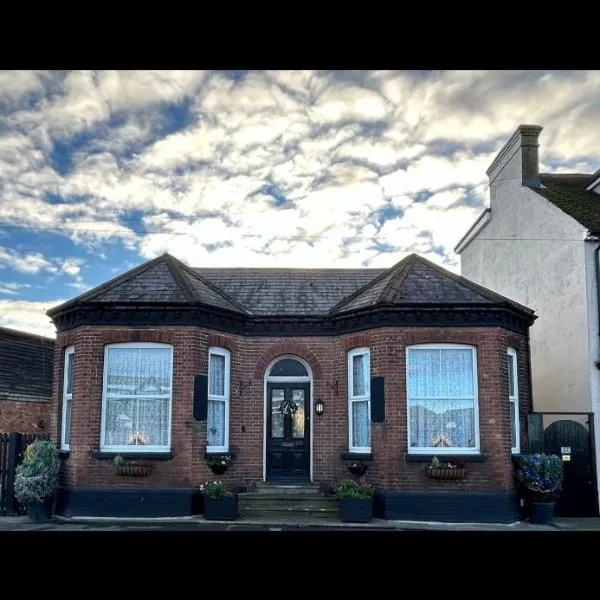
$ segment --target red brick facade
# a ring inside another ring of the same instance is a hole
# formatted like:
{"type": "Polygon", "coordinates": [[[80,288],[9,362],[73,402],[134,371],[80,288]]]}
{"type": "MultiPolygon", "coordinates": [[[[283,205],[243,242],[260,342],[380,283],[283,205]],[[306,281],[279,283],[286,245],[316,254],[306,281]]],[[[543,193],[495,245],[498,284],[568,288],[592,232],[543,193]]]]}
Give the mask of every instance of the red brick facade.
{"type": "Polygon", "coordinates": [[[309,364],[313,375],[313,398],[321,399],[326,407],[322,416],[313,415],[313,481],[331,486],[349,474],[339,456],[348,450],[347,351],[357,347],[369,347],[371,352],[371,375],[385,377],[385,423],[371,424],[371,442],[373,461],[365,477],[372,485],[386,489],[423,491],[439,489],[449,490],[508,491],[513,488],[513,469],[511,461],[509,407],[507,396],[507,346],[514,346],[518,350],[521,444],[525,443],[526,415],[529,409],[528,350],[526,337],[496,327],[464,328],[381,328],[361,333],[327,337],[271,338],[223,334],[196,327],[139,327],[85,326],[58,334],[55,354],[52,435],[59,442],[64,349],[73,344],[75,348],[70,456],[64,460],[65,483],[70,487],[167,488],[194,488],[213,476],[205,462],[206,424],[193,419],[193,380],[195,375],[207,372],[209,346],[226,347],[231,353],[230,448],[236,459],[221,480],[249,487],[263,479],[264,376],[267,365],[279,355],[297,355],[309,364]],[[460,343],[476,346],[477,356],[480,448],[486,459],[481,462],[468,462],[468,478],[455,482],[430,480],[425,476],[423,462],[407,462],[407,420],[405,366],[405,349],[407,345],[420,343],[460,343]],[[156,460],[153,475],[138,480],[116,476],[111,461],[93,458],[91,454],[99,449],[101,418],[104,346],[108,344],[135,341],[173,344],[172,460],[156,460]]]}
{"type": "Polygon", "coordinates": [[[14,400],[10,400],[0,399],[0,433],[9,433],[13,432],[31,434],[40,434],[49,433],[51,429],[51,411],[52,405],[50,401],[14,400]]]}

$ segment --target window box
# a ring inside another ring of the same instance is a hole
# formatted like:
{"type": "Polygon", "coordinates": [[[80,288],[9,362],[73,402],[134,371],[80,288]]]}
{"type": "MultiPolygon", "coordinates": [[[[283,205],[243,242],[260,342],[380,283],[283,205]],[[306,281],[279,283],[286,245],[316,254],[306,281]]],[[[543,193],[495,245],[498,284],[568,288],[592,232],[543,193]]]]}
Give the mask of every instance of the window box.
{"type": "Polygon", "coordinates": [[[357,453],[343,453],[341,457],[345,466],[352,475],[359,477],[365,474],[369,466],[372,462],[372,453],[367,453],[363,454],[357,453]]]}
{"type": "Polygon", "coordinates": [[[152,474],[153,470],[153,463],[148,460],[130,461],[126,461],[120,456],[116,456],[113,462],[116,474],[120,476],[137,477],[146,477],[152,474]]]}
{"type": "Polygon", "coordinates": [[[233,460],[233,455],[230,453],[206,453],[205,456],[207,463],[213,474],[220,475],[225,473],[233,460]]]}
{"type": "Polygon", "coordinates": [[[464,478],[465,474],[465,468],[455,467],[454,468],[448,467],[440,467],[436,468],[429,466],[425,470],[427,476],[431,479],[444,480],[459,480],[464,478]]]}

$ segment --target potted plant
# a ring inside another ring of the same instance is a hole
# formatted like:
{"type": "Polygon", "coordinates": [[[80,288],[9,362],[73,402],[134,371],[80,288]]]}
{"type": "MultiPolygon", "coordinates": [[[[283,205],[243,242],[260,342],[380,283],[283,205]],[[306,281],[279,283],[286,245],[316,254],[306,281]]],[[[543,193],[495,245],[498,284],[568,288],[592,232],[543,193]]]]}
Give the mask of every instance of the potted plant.
{"type": "Polygon", "coordinates": [[[367,484],[362,484],[355,480],[349,479],[345,479],[340,482],[336,489],[336,494],[339,499],[339,513],[341,522],[356,522],[363,523],[370,522],[373,517],[373,505],[374,489],[367,484]]]}
{"type": "Polygon", "coordinates": [[[18,501],[26,506],[28,516],[35,521],[47,520],[51,517],[53,501],[57,489],[60,464],[57,451],[50,440],[34,440],[25,450],[23,462],[17,467],[15,476],[14,489],[15,496],[18,501]]]}
{"type": "Polygon", "coordinates": [[[526,454],[520,456],[517,463],[517,479],[520,484],[521,491],[530,509],[529,522],[535,524],[552,524],[554,517],[555,500],[561,492],[564,474],[562,460],[556,455],[549,455],[542,453],[526,454]]]}
{"type": "Polygon", "coordinates": [[[227,489],[225,485],[220,481],[209,481],[200,486],[200,490],[204,498],[204,518],[207,520],[235,520],[237,517],[237,495],[227,489]]]}
{"type": "Polygon", "coordinates": [[[121,476],[140,477],[149,476],[153,470],[153,463],[149,460],[146,459],[126,461],[121,455],[117,455],[113,460],[113,464],[117,475],[121,476]]]}
{"type": "Polygon", "coordinates": [[[462,479],[465,475],[465,463],[463,460],[455,459],[448,459],[441,462],[435,455],[425,470],[426,476],[432,479],[443,480],[455,480],[462,479]]]}
{"type": "Polygon", "coordinates": [[[213,473],[218,475],[222,474],[226,472],[233,459],[231,454],[227,453],[220,453],[218,454],[205,454],[207,462],[209,467],[213,473]]]}

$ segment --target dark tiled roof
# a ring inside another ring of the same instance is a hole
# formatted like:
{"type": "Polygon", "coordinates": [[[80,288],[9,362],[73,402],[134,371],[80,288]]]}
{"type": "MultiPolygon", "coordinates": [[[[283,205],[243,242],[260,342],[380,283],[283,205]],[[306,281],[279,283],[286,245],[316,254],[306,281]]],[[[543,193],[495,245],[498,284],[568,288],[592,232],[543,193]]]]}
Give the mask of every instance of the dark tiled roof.
{"type": "Polygon", "coordinates": [[[4,410],[2,406],[2,399],[45,400],[51,400],[52,390],[53,355],[55,343],[53,339],[10,329],[0,327],[0,411],[4,410]]]}
{"type": "Polygon", "coordinates": [[[414,254],[407,257],[390,269],[346,269],[190,268],[166,254],[47,312],[52,317],[79,303],[114,303],[125,304],[180,303],[203,304],[241,313],[262,316],[321,316],[378,306],[411,304],[449,305],[502,304],[533,314],[531,310],[477,285],[414,254]]]}
{"type": "Polygon", "coordinates": [[[594,176],[590,174],[540,174],[540,180],[545,188],[530,188],[546,198],[585,227],[591,230],[600,230],[600,194],[584,189],[592,182],[594,176]]]}
{"type": "Polygon", "coordinates": [[[491,291],[445,269],[413,253],[398,263],[387,272],[336,306],[331,312],[344,312],[377,305],[424,304],[470,304],[480,304],[484,305],[497,304],[507,304],[518,310],[533,313],[530,309],[491,291]]]}
{"type": "Polygon", "coordinates": [[[47,312],[51,316],[72,306],[86,302],[101,303],[156,303],[160,304],[183,303],[198,303],[242,313],[248,312],[210,283],[206,281],[187,266],[169,255],[165,254],[125,273],[47,312]]]}
{"type": "Polygon", "coordinates": [[[253,314],[260,315],[296,315],[305,316],[326,314],[334,305],[379,275],[386,272],[386,269],[312,269],[226,268],[222,269],[210,268],[196,268],[194,271],[213,283],[253,314]]]}
{"type": "Polygon", "coordinates": [[[133,278],[94,296],[94,301],[99,302],[125,301],[166,302],[186,302],[187,298],[184,292],[176,282],[167,264],[160,263],[133,278]]]}

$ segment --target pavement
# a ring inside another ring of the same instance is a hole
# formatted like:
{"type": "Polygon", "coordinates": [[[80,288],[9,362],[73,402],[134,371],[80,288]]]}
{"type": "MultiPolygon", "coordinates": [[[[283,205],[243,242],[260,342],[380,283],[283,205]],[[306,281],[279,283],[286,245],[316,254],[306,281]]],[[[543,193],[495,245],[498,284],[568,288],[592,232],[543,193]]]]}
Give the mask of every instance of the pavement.
{"type": "Polygon", "coordinates": [[[473,523],[447,523],[374,519],[369,523],[344,523],[340,521],[325,519],[316,519],[299,521],[294,519],[271,521],[273,520],[239,518],[234,521],[207,521],[201,516],[151,519],[84,517],[76,518],[54,517],[49,521],[35,522],[24,516],[13,517],[3,516],[0,520],[0,531],[151,531],[408,531],[412,530],[447,531],[533,531],[600,531],[600,518],[556,518],[552,525],[534,525],[524,521],[507,524],[473,523]]]}

